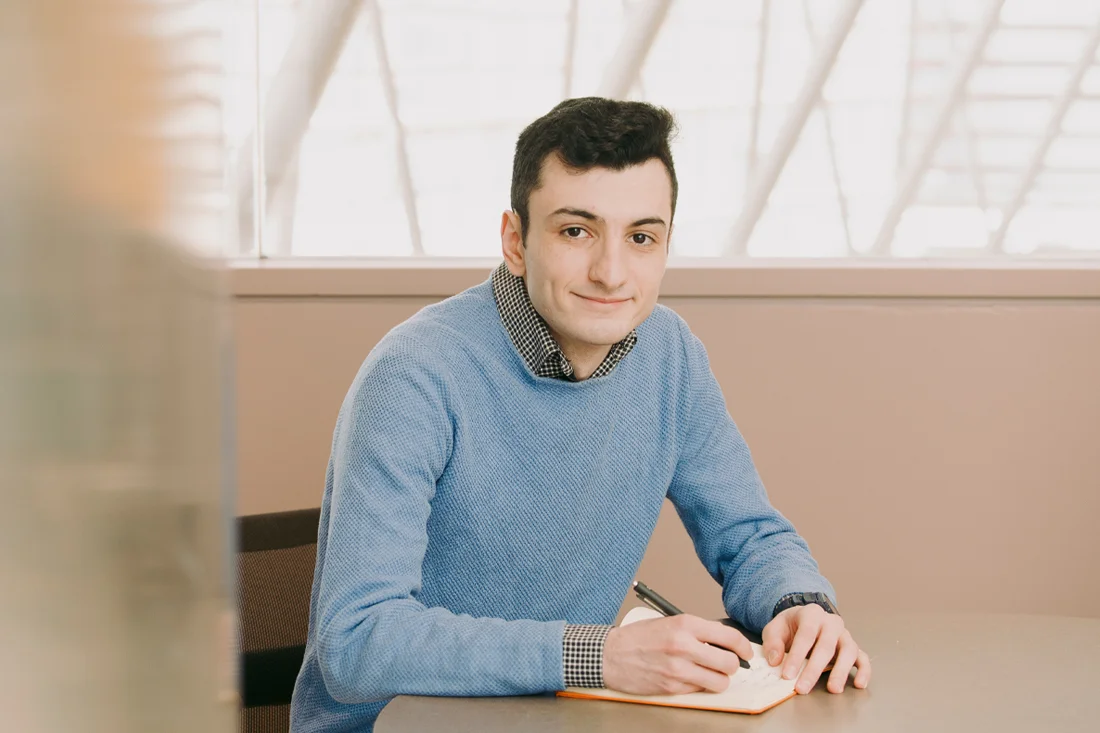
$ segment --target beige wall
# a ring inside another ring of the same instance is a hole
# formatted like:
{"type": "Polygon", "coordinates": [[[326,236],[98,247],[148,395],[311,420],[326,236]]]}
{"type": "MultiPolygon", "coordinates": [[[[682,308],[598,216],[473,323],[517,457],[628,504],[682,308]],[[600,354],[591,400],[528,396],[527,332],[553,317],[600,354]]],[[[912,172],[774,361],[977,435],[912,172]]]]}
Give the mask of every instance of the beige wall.
{"type": "MultiPolygon", "coordinates": [[[[746,436],[774,504],[789,516],[809,542],[845,608],[953,608],[1100,616],[1100,448],[1100,267],[1084,267],[794,267],[763,264],[747,268],[678,268],[667,275],[662,300],[682,315],[707,346],[732,414],[746,436]]],[[[406,263],[389,269],[248,267],[234,272],[240,510],[244,514],[318,505],[335,416],[346,389],[364,356],[385,332],[424,305],[483,279],[491,264],[477,263],[440,271],[406,263]]],[[[667,506],[638,575],[692,612],[713,616],[722,612],[716,586],[704,573],[674,512],[667,506]]]]}

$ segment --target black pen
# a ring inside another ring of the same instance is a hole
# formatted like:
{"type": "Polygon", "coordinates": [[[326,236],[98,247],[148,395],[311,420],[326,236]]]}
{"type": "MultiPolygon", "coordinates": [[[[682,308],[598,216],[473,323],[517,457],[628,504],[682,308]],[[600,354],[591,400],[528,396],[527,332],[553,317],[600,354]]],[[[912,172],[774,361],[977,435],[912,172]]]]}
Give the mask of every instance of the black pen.
{"type": "MultiPolygon", "coordinates": [[[[677,607],[671,603],[640,581],[636,580],[633,584],[633,588],[638,598],[643,601],[646,605],[665,616],[670,616],[681,615],[683,612],[677,607]]],[[[741,668],[749,669],[750,665],[747,660],[738,657],[741,668]]],[[[731,650],[718,646],[718,647],[737,654],[731,650]]]]}
{"type": "Polygon", "coordinates": [[[682,615],[682,611],[640,581],[634,581],[633,587],[639,599],[652,608],[663,615],[668,616],[682,615]]]}

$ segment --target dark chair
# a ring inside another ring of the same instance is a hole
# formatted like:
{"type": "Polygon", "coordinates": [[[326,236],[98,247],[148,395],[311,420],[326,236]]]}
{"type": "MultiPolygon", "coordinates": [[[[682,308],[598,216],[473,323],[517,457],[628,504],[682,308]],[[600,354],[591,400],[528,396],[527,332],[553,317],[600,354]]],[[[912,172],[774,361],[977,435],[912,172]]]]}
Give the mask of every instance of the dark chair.
{"type": "Polygon", "coordinates": [[[314,570],[320,508],[238,517],[238,591],[242,661],[242,733],[286,733],[289,729],[289,705],[296,678],[302,664],[308,624],[309,604],[314,570]]]}

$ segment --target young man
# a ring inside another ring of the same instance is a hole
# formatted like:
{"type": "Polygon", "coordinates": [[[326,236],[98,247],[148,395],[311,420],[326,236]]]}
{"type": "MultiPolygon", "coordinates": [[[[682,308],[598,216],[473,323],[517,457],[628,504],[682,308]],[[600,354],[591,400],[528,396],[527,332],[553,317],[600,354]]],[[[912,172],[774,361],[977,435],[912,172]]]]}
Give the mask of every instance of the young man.
{"type": "Polygon", "coordinates": [[[763,629],[766,653],[790,679],[808,658],[796,689],[806,693],[834,659],[827,689],[840,693],[853,667],[856,687],[867,686],[871,667],[834,610],[833,593],[797,532],[771,505],[707,361],[706,349],[674,312],[655,304],[667,257],[678,188],[668,142],[675,123],[668,112],[642,103],[589,98],[565,101],[522,131],[514,157],[511,203],[500,224],[504,262],[485,283],[425,309],[387,334],[367,358],[348,393],[337,421],[323,500],[306,654],[291,706],[294,732],[369,731],[386,701],[399,694],[474,696],[528,694],[587,684],[643,694],[723,689],[751,649],[742,634],[717,622],[684,615],[611,628],[667,496],[674,503],[708,572],[721,584],[726,611],[748,628],[763,629]]]}

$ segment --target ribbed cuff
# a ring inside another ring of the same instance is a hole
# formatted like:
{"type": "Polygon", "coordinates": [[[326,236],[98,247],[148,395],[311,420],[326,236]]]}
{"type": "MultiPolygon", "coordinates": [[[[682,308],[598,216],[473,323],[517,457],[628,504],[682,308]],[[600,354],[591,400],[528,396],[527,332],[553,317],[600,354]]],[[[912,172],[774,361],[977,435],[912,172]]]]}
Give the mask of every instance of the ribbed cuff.
{"type": "Polygon", "coordinates": [[[604,645],[612,627],[603,625],[584,625],[566,624],[562,642],[564,681],[566,687],[600,688],[604,686],[602,669],[604,645]]]}

